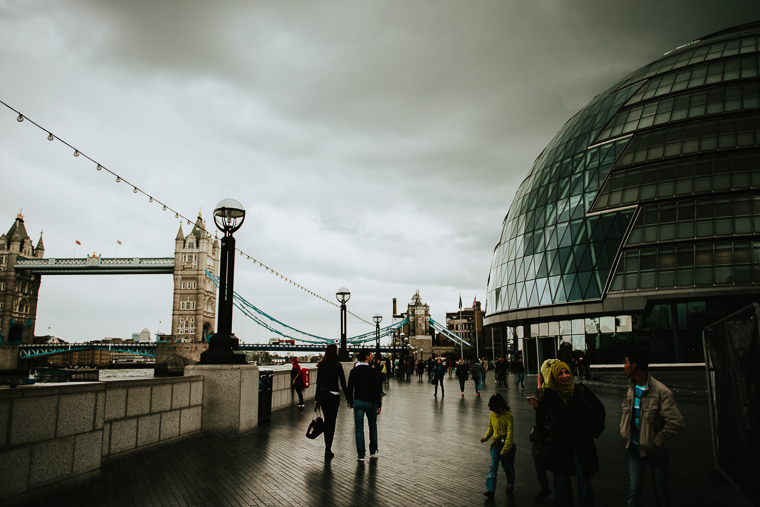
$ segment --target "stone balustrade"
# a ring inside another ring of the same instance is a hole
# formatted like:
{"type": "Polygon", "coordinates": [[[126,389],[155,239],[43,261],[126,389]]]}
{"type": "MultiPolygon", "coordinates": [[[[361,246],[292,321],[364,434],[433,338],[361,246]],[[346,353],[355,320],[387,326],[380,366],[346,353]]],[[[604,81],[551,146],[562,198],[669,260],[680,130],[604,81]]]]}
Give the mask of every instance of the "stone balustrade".
{"type": "Polygon", "coordinates": [[[144,380],[106,382],[51,386],[26,386],[0,390],[0,503],[13,503],[32,491],[38,493],[40,488],[57,487],[68,482],[76,482],[98,473],[102,461],[185,437],[200,434],[203,379],[198,377],[176,377],[144,380]]]}

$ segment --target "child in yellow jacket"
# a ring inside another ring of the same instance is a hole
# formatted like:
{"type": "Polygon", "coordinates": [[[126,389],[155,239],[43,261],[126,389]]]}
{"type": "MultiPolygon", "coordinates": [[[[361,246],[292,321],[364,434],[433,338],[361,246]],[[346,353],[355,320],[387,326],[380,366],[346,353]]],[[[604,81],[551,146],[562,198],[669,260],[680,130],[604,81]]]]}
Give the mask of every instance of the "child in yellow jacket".
{"type": "Polygon", "coordinates": [[[488,406],[491,411],[488,430],[484,437],[479,440],[483,443],[493,437],[490,450],[491,458],[491,466],[486,481],[487,491],[483,494],[491,499],[495,494],[495,489],[499,464],[500,462],[507,476],[507,493],[511,493],[514,487],[515,479],[515,472],[514,465],[516,450],[513,440],[513,418],[507,403],[500,394],[496,393],[489,399],[488,406]]]}

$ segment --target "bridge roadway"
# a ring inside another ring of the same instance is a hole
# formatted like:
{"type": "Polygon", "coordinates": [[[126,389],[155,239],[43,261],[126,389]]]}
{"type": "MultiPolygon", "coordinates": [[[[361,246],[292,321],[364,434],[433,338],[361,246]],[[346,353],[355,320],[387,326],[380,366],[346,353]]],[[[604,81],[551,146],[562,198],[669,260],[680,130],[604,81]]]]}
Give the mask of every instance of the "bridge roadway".
{"type": "MultiPolygon", "coordinates": [[[[453,378],[444,380],[447,397],[433,397],[433,386],[426,382],[391,380],[378,421],[380,459],[359,464],[356,459],[352,413],[344,405],[339,409],[333,461],[325,464],[322,438],[312,441],[304,437],[312,411],[289,406],[273,413],[271,424],[237,436],[199,436],[105,463],[98,477],[38,496],[23,506],[51,505],[62,506],[211,506],[421,506],[533,506],[538,489],[528,439],[534,416],[524,397],[531,392],[517,389],[502,390],[511,406],[515,421],[516,463],[516,488],[508,499],[504,472],[500,469],[495,500],[484,499],[484,482],[490,466],[488,444],[478,443],[488,426],[487,398],[497,389],[490,371],[481,398],[475,398],[472,381],[466,387],[464,400],[459,396],[458,381],[453,378]]],[[[670,464],[672,506],[717,505],[735,507],[745,505],[727,483],[707,480],[712,461],[706,404],[682,398],[678,400],[687,428],[672,441],[670,464]]],[[[621,396],[598,392],[608,411],[606,430],[597,442],[601,471],[592,480],[596,503],[600,507],[625,505],[627,474],[625,451],[618,430],[621,396]]],[[[650,474],[646,475],[643,505],[655,505],[650,474]]],[[[535,377],[528,376],[525,385],[535,385],[535,377]]],[[[542,505],[551,506],[554,496],[550,496],[542,505]]]]}
{"type": "MultiPolygon", "coordinates": [[[[82,342],[84,343],[19,345],[19,359],[25,359],[67,352],[95,349],[129,353],[149,357],[156,357],[156,343],[118,343],[82,342]]],[[[326,344],[240,344],[239,350],[282,352],[324,352],[326,344]]],[[[356,352],[365,347],[375,351],[374,342],[361,345],[347,345],[349,352],[356,352]]],[[[395,350],[387,346],[380,346],[381,352],[386,354],[395,350]]],[[[396,349],[399,353],[402,349],[396,349]]]]}

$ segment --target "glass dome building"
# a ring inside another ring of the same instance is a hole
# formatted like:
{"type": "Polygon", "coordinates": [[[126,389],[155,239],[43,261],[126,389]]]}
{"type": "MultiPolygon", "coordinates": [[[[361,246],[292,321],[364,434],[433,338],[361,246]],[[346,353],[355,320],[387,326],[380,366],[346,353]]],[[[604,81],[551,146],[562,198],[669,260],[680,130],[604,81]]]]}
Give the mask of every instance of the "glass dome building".
{"type": "Polygon", "coordinates": [[[538,363],[563,351],[592,364],[621,366],[629,348],[649,348],[653,364],[702,364],[701,328],[758,299],[760,270],[760,22],[721,31],[696,40],[635,71],[598,96],[565,124],[536,160],[518,190],[504,221],[501,235],[494,251],[488,282],[485,323],[522,352],[529,372],[535,372],[538,363]]]}

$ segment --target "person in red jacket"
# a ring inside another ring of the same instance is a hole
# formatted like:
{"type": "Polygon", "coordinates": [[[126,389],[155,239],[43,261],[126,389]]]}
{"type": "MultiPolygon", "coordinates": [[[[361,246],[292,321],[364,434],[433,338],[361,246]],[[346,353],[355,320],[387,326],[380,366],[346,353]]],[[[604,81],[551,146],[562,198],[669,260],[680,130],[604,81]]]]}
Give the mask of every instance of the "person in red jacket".
{"type": "Polygon", "coordinates": [[[294,356],[292,359],[291,380],[291,388],[296,391],[299,399],[298,405],[297,406],[301,408],[304,407],[302,390],[303,392],[304,386],[303,373],[298,361],[294,356]]]}

